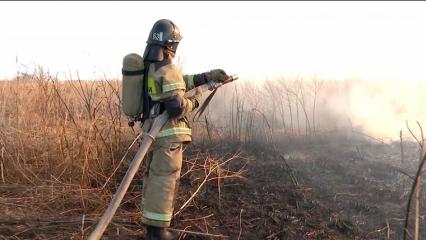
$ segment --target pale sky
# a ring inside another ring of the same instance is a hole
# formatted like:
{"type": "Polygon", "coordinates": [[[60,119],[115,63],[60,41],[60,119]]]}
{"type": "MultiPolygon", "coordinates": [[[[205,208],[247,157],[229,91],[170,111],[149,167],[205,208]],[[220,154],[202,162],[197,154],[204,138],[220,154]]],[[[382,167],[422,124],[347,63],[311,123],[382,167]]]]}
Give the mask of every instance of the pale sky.
{"type": "Polygon", "coordinates": [[[121,78],[121,58],[132,51],[142,54],[149,31],[156,20],[163,18],[171,19],[180,27],[183,37],[177,53],[183,61],[184,71],[188,73],[202,72],[214,68],[223,68],[228,72],[252,79],[301,76],[308,77],[315,74],[322,78],[344,79],[349,78],[418,80],[426,81],[426,2],[263,2],[93,2],[79,1],[75,2],[0,2],[0,79],[12,78],[18,69],[40,65],[62,78],[78,71],[83,79],[100,78],[104,73],[111,78],[121,78]]]}

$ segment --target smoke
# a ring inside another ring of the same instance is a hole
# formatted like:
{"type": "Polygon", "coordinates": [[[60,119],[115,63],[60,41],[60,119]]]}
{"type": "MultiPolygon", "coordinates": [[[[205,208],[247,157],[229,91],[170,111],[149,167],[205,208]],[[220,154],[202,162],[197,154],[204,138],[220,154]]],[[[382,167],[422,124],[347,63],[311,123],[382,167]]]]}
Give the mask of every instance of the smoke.
{"type": "Polygon", "coordinates": [[[414,133],[418,134],[417,120],[420,124],[426,123],[426,113],[423,109],[423,103],[426,103],[426,94],[422,92],[426,88],[426,83],[400,80],[377,81],[353,79],[343,80],[284,79],[268,80],[255,83],[242,79],[236,83],[223,87],[209,108],[209,116],[214,122],[223,126],[235,126],[235,119],[242,119],[239,123],[246,127],[253,118],[258,121],[257,126],[261,125],[265,116],[276,133],[290,133],[294,135],[312,135],[320,132],[355,129],[376,138],[399,140],[399,130],[403,130],[405,139],[411,138],[405,124],[407,120],[414,133]],[[259,112],[265,115],[259,117],[259,112]]]}
{"type": "Polygon", "coordinates": [[[326,81],[320,93],[319,110],[318,114],[321,118],[322,124],[339,128],[346,127],[354,127],[372,136],[379,138],[391,138],[394,140],[398,139],[400,130],[403,130],[404,136],[409,137],[408,131],[406,127],[406,121],[414,131],[417,127],[417,121],[421,124],[426,122],[426,114],[423,105],[426,101],[426,94],[424,91],[426,83],[420,82],[396,80],[381,81],[363,80],[346,80],[344,81],[326,81]]]}
{"type": "Polygon", "coordinates": [[[349,93],[350,99],[350,115],[353,122],[364,127],[367,132],[377,137],[390,137],[394,138],[398,135],[400,130],[406,130],[406,121],[413,127],[417,120],[420,124],[425,123],[426,117],[426,113],[423,109],[426,102],[425,83],[419,82],[407,82],[399,80],[394,81],[360,81],[351,88],[349,93]]]}

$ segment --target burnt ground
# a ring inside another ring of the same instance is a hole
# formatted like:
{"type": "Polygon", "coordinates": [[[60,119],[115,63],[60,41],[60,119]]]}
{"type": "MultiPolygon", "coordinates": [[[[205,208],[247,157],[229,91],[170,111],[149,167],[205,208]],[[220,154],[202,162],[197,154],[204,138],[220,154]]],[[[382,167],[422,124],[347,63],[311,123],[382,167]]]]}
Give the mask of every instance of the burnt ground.
{"type": "MultiPolygon", "coordinates": [[[[220,171],[225,175],[244,166],[244,172],[232,175],[228,178],[213,176],[200,190],[185,210],[176,216],[172,224],[173,228],[206,233],[226,235],[231,239],[401,239],[402,227],[406,203],[412,180],[403,173],[414,175],[418,157],[415,145],[407,143],[405,147],[405,163],[400,162],[400,149],[398,143],[384,144],[363,140],[333,139],[325,138],[310,141],[296,142],[283,142],[277,145],[281,153],[288,155],[287,161],[275,154],[258,146],[244,151],[236,158],[220,171]]],[[[72,185],[62,185],[54,181],[45,186],[0,184],[0,239],[81,239],[88,235],[110,199],[115,187],[106,193],[98,189],[85,189],[72,185]]],[[[142,239],[144,229],[139,223],[140,215],[140,196],[143,178],[139,174],[132,185],[121,207],[105,235],[104,239],[142,239]]],[[[201,171],[190,171],[195,162],[200,166],[202,162],[195,161],[191,163],[190,159],[203,159],[207,151],[210,157],[227,155],[223,153],[237,152],[235,147],[214,147],[204,148],[194,145],[186,151],[185,164],[183,170],[184,175],[181,181],[177,206],[181,206],[195,191],[206,175],[201,171]]],[[[182,239],[209,239],[211,238],[185,234],[182,239]]]]}
{"type": "MultiPolygon", "coordinates": [[[[416,144],[408,142],[403,144],[404,162],[401,162],[401,150],[399,142],[387,143],[366,141],[365,139],[352,139],[340,138],[335,141],[315,139],[315,144],[303,144],[298,147],[286,147],[286,152],[290,157],[288,163],[294,169],[294,174],[303,185],[311,187],[315,193],[315,198],[327,207],[333,210],[339,217],[348,220],[365,239],[402,239],[403,230],[408,196],[419,161],[419,150],[416,144]]],[[[420,226],[424,225],[424,207],[421,207],[420,216],[420,226]]],[[[420,228],[420,236],[425,236],[424,229],[420,228]]],[[[420,201],[424,203],[425,197],[423,192],[420,201]]]]}
{"type": "MultiPolygon", "coordinates": [[[[205,222],[198,225],[198,230],[213,232],[229,236],[233,239],[359,239],[357,231],[350,222],[344,219],[340,219],[336,212],[322,204],[316,198],[312,188],[304,186],[295,186],[292,181],[285,165],[282,161],[273,158],[267,159],[265,154],[261,154],[261,158],[254,156],[248,163],[243,179],[233,179],[225,182],[221,189],[220,204],[216,186],[210,186],[209,191],[197,199],[199,205],[208,207],[201,210],[194,205],[189,212],[207,216],[214,214],[212,218],[205,222]]],[[[175,225],[182,229],[188,226],[182,223],[186,218],[178,218],[175,225]]]]}

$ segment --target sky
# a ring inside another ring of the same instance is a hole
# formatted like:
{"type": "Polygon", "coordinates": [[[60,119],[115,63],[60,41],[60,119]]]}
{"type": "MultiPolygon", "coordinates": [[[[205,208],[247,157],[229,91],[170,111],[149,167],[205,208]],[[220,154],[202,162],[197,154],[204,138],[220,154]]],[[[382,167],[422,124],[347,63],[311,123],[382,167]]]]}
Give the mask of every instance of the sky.
{"type": "Polygon", "coordinates": [[[198,73],[221,67],[227,72],[255,80],[282,77],[309,77],[315,76],[326,79],[364,78],[373,80],[396,79],[407,81],[426,81],[426,2],[285,2],[230,2],[226,1],[216,2],[97,2],[78,1],[74,2],[12,2],[0,2],[0,79],[13,78],[17,71],[29,70],[38,65],[61,78],[75,77],[77,71],[82,79],[111,78],[120,78],[122,57],[131,52],[143,53],[149,32],[156,20],[164,18],[173,20],[179,27],[184,36],[176,53],[185,73],[198,73]]]}

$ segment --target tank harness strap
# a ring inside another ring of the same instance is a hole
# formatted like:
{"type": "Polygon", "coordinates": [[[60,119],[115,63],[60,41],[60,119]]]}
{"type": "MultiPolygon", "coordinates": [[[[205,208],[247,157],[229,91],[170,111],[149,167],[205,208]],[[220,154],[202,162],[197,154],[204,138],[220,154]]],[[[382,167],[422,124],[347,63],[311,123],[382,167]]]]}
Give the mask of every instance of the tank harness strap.
{"type": "Polygon", "coordinates": [[[144,73],[144,69],[140,70],[135,70],[133,71],[122,69],[122,74],[126,76],[133,76],[140,75],[144,73]]]}

